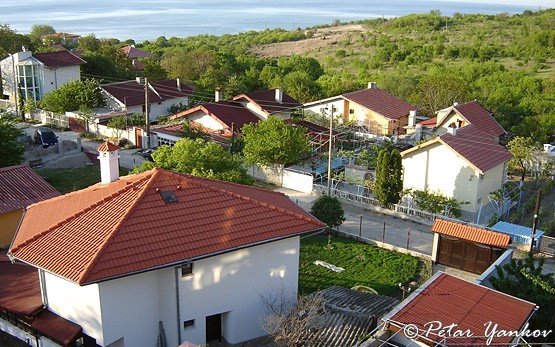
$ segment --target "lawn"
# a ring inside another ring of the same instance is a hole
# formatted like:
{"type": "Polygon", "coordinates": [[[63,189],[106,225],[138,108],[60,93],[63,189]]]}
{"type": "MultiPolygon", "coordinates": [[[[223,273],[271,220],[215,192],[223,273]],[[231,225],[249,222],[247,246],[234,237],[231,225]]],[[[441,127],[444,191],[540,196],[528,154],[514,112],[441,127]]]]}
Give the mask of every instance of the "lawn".
{"type": "Polygon", "coordinates": [[[330,247],[328,247],[328,236],[311,236],[301,240],[299,279],[299,294],[306,294],[335,285],[351,288],[356,285],[368,286],[376,290],[381,295],[391,295],[399,290],[399,282],[404,284],[413,280],[417,277],[419,266],[418,258],[405,254],[391,251],[346,238],[335,236],[331,237],[330,247]],[[338,273],[319,265],[312,264],[317,259],[345,269],[345,271],[338,273]]]}
{"type": "MultiPolygon", "coordinates": [[[[43,169],[36,169],[37,173],[63,194],[85,188],[96,183],[100,182],[100,167],[93,164],[78,168],[43,169]]],[[[120,176],[127,175],[129,170],[120,167],[120,176]]]]}

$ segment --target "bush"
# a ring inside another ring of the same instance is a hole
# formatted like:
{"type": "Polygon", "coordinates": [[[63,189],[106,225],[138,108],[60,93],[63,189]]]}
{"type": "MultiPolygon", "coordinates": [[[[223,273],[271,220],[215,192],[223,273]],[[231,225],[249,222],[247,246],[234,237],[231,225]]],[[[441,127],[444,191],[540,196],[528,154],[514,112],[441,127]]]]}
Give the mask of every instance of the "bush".
{"type": "Polygon", "coordinates": [[[345,221],[344,212],[341,204],[337,198],[327,195],[323,195],[316,200],[313,204],[310,213],[321,221],[328,225],[328,228],[332,229],[339,226],[345,221]]]}

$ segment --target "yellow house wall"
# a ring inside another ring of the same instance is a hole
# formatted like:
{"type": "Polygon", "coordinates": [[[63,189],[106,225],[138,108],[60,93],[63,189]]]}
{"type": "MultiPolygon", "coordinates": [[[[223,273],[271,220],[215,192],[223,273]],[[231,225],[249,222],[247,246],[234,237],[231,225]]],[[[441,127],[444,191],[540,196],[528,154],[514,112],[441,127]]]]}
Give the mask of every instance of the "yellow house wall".
{"type": "Polygon", "coordinates": [[[436,135],[441,135],[447,132],[449,126],[453,123],[457,124],[458,121],[461,121],[461,127],[468,125],[468,123],[465,119],[455,112],[453,112],[445,118],[441,125],[437,130],[436,128],[436,135]]]}
{"type": "Polygon", "coordinates": [[[461,205],[464,210],[475,211],[480,205],[476,203],[479,189],[479,180],[473,168],[461,157],[446,146],[436,143],[425,147],[420,150],[405,155],[402,161],[404,171],[403,176],[403,184],[405,189],[410,188],[438,192],[447,197],[451,197],[462,202],[467,200],[471,204],[461,205]]]}
{"type": "Polygon", "coordinates": [[[18,210],[6,213],[0,215],[0,248],[8,248],[14,236],[20,221],[23,211],[23,209],[18,210]]]}
{"type": "Polygon", "coordinates": [[[345,114],[349,115],[348,119],[359,123],[363,123],[370,128],[371,132],[382,135],[390,135],[390,127],[388,119],[379,114],[360,105],[352,101],[348,101],[349,104],[345,103],[345,114]],[[352,113],[349,111],[351,110],[355,111],[352,113]]]}
{"type": "Polygon", "coordinates": [[[503,183],[505,179],[506,171],[505,163],[502,163],[489,170],[484,173],[483,177],[478,183],[478,190],[477,201],[476,203],[478,207],[480,206],[479,199],[483,205],[490,203],[489,202],[489,194],[501,188],[503,183]]]}

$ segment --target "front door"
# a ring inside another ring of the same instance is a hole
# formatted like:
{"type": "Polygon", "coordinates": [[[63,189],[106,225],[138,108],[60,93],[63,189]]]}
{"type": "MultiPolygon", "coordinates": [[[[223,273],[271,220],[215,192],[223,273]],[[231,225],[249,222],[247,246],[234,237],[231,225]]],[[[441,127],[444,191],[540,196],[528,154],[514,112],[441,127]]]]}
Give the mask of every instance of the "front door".
{"type": "Polygon", "coordinates": [[[206,343],[217,341],[220,342],[222,341],[221,322],[221,314],[215,314],[217,315],[207,316],[206,319],[206,343]]]}

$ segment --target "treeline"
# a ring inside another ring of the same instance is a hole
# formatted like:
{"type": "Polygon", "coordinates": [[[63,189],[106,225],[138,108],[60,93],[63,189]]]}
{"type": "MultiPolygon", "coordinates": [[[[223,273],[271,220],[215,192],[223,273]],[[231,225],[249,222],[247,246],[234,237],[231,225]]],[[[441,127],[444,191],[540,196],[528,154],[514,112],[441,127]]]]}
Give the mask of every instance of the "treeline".
{"type": "MultiPolygon", "coordinates": [[[[505,128],[517,135],[532,136],[539,142],[552,142],[555,136],[555,9],[516,15],[467,15],[457,14],[447,17],[434,10],[428,14],[415,14],[388,20],[376,19],[359,22],[366,30],[345,35],[343,41],[331,43],[321,51],[308,53],[302,56],[286,56],[274,58],[262,58],[251,53],[252,48],[271,43],[295,41],[312,37],[317,28],[291,30],[273,29],[221,36],[203,35],[182,38],[164,37],[136,44],[137,47],[153,53],[156,57],[142,60],[144,70],[137,73],[118,49],[128,44],[135,44],[134,40],[99,39],[92,35],[81,37],[77,48],[88,63],[83,66],[83,74],[106,82],[131,78],[138,74],[152,79],[177,78],[197,86],[199,101],[207,101],[214,88],[221,87],[228,96],[264,88],[282,87],[287,93],[304,102],[335,95],[365,87],[369,81],[377,81],[380,87],[418,106],[423,114],[433,116],[433,112],[457,102],[477,99],[490,109],[505,128]]],[[[38,33],[19,35],[3,25],[0,29],[3,38],[0,49],[0,55],[18,50],[24,40],[31,49],[40,51],[50,49],[41,40],[37,40],[38,33]]]]}

